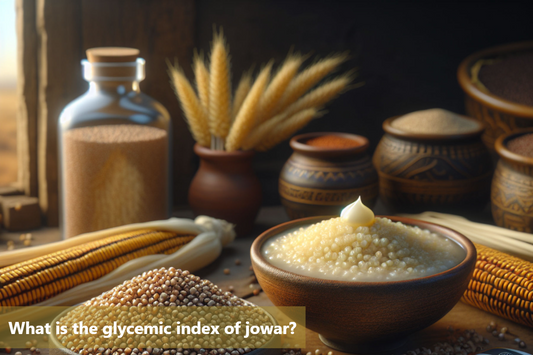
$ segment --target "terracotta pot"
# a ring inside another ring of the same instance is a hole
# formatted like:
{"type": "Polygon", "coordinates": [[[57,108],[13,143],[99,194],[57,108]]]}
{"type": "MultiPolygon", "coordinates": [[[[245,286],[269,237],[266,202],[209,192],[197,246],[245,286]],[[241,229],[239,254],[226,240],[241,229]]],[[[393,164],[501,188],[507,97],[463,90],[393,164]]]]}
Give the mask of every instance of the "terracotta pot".
{"type": "Polygon", "coordinates": [[[471,69],[473,65],[481,59],[498,57],[503,55],[533,50],[533,41],[528,41],[504,45],[483,50],[475,53],[463,60],[458,69],[457,75],[459,83],[465,94],[465,103],[467,115],[481,121],[485,124],[486,129],[482,137],[484,142],[491,152],[495,151],[494,144],[496,140],[500,135],[511,132],[520,128],[533,126],[533,107],[517,103],[504,99],[489,92],[481,91],[477,86],[472,83],[471,76],[471,69]]]}
{"type": "Polygon", "coordinates": [[[279,191],[282,203],[291,219],[313,216],[330,215],[339,215],[342,208],[356,200],[360,195],[365,205],[370,207],[374,206],[378,193],[378,180],[376,172],[367,153],[369,143],[365,137],[346,133],[319,132],[299,135],[292,138],[290,144],[294,152],[285,164],[281,172],[279,180],[279,191]],[[307,140],[324,135],[334,135],[355,140],[360,144],[356,147],[339,149],[328,149],[304,144],[307,140]]]}
{"type": "Polygon", "coordinates": [[[476,250],[473,244],[464,236],[448,228],[422,221],[405,218],[386,216],[392,220],[419,227],[442,235],[458,243],[466,252],[466,257],[460,264],[446,271],[430,276],[403,281],[371,282],[337,281],[306,276],[287,271],[274,266],[263,256],[262,247],[271,238],[286,234],[290,230],[308,226],[321,221],[328,217],[314,217],[287,222],[270,229],[259,236],[254,242],[251,248],[251,259],[253,268],[261,287],[275,306],[306,306],[306,327],[320,334],[320,338],[327,346],[346,352],[354,352],[360,354],[383,352],[390,354],[405,341],[408,335],[425,328],[436,322],[451,310],[460,299],[467,287],[475,266],[476,258],[476,250]]]}
{"type": "Polygon", "coordinates": [[[200,166],[190,185],[188,198],[190,207],[196,215],[206,215],[217,218],[223,219],[236,225],[236,232],[239,237],[251,232],[261,205],[262,196],[260,183],[252,168],[252,159],[255,153],[251,151],[239,151],[231,152],[210,150],[197,144],[193,147],[195,152],[200,158],[200,166]]]}
{"type": "Polygon", "coordinates": [[[431,210],[455,212],[472,208],[482,208],[489,201],[492,166],[490,153],[480,139],[484,129],[481,123],[475,132],[452,135],[427,135],[407,133],[392,127],[391,122],[397,117],[393,117],[382,123],[385,133],[374,154],[373,161],[379,175],[380,197],[385,204],[399,212],[420,212],[431,210]]]}
{"type": "Polygon", "coordinates": [[[492,182],[491,197],[492,214],[497,225],[522,232],[533,233],[533,158],[521,156],[507,149],[507,143],[511,140],[527,133],[533,133],[533,129],[528,129],[501,136],[496,140],[495,147],[500,159],[497,165],[492,182]]]}

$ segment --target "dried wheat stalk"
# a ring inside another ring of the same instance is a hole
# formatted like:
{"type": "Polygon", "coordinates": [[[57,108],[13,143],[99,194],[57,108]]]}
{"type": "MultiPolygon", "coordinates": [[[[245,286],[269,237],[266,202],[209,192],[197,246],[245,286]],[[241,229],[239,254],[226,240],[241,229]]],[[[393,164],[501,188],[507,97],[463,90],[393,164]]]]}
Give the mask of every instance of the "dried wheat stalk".
{"type": "Polygon", "coordinates": [[[252,83],[252,75],[251,70],[243,74],[235,92],[232,109],[232,119],[235,119],[243,103],[250,90],[252,83]]]}
{"type": "Polygon", "coordinates": [[[305,109],[313,107],[320,108],[343,92],[352,80],[350,73],[336,78],[319,86],[299,99],[283,111],[285,115],[289,116],[305,109]]]}
{"type": "Polygon", "coordinates": [[[223,144],[223,140],[228,134],[232,120],[231,117],[231,94],[230,71],[230,63],[227,46],[221,30],[218,34],[215,30],[210,60],[209,103],[209,125],[211,134],[216,137],[223,139],[218,142],[216,149],[221,148],[219,144],[223,144]]]}
{"type": "Polygon", "coordinates": [[[320,60],[298,73],[300,67],[305,59],[300,55],[289,55],[271,80],[272,62],[267,64],[253,82],[251,71],[243,74],[232,99],[229,51],[221,29],[217,34],[215,29],[208,71],[202,55],[194,54],[193,63],[197,93],[194,90],[179,67],[171,67],[170,74],[178,97],[195,140],[201,145],[217,150],[234,151],[240,149],[265,151],[289,137],[315,117],[321,116],[318,112],[325,104],[346,90],[353,77],[350,73],[340,76],[313,89],[320,81],[347,59],[347,54],[338,54],[320,60]]]}
{"type": "Polygon", "coordinates": [[[312,119],[320,116],[318,112],[315,108],[310,108],[297,113],[275,126],[269,133],[255,148],[257,151],[265,151],[270,149],[279,143],[292,136],[295,132],[299,130],[309,123],[312,119]]]}
{"type": "Polygon", "coordinates": [[[207,112],[201,104],[193,88],[185,76],[181,68],[169,66],[169,71],[171,75],[171,80],[177,96],[183,109],[185,118],[195,141],[202,146],[209,147],[211,140],[209,130],[207,112]]]}
{"type": "Polygon", "coordinates": [[[273,62],[269,62],[262,70],[255,81],[249,93],[244,101],[227,138],[226,146],[226,150],[231,151],[239,149],[247,135],[253,127],[255,123],[255,119],[261,98],[264,92],[270,78],[270,74],[273,62]]]}
{"type": "Polygon", "coordinates": [[[270,133],[276,125],[280,124],[287,116],[284,114],[280,114],[270,119],[269,119],[256,127],[251,131],[244,141],[242,145],[242,150],[252,150],[262,142],[270,133]]]}
{"type": "Polygon", "coordinates": [[[318,61],[318,62],[306,69],[296,76],[290,83],[280,101],[274,113],[278,113],[282,111],[287,107],[293,103],[310,89],[347,59],[347,55],[343,54],[338,54],[318,61]]]}
{"type": "Polygon", "coordinates": [[[196,81],[196,85],[199,97],[202,104],[206,111],[209,110],[209,73],[205,64],[204,59],[202,54],[195,53],[193,61],[193,67],[196,81]]]}
{"type": "Polygon", "coordinates": [[[259,112],[260,114],[255,121],[257,125],[262,123],[271,117],[272,112],[275,110],[283,94],[293,78],[297,73],[299,68],[303,61],[303,57],[299,55],[289,56],[273,78],[261,99],[259,112]]]}

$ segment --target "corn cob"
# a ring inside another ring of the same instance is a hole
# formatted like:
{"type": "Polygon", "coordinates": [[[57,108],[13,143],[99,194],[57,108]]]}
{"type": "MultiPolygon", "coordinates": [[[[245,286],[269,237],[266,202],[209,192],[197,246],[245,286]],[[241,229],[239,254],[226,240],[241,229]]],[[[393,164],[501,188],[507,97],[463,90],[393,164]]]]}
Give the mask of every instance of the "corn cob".
{"type": "Polygon", "coordinates": [[[22,262],[0,269],[0,306],[22,306],[34,304],[43,301],[80,284],[97,279],[109,273],[121,265],[136,258],[153,254],[171,254],[185,245],[193,239],[195,235],[166,231],[144,230],[137,230],[104,238],[98,241],[87,243],[22,262]]]}
{"type": "Polygon", "coordinates": [[[481,309],[533,328],[533,263],[509,255],[482,245],[476,244],[478,256],[474,273],[467,290],[464,294],[462,300],[466,303],[481,309]]]}

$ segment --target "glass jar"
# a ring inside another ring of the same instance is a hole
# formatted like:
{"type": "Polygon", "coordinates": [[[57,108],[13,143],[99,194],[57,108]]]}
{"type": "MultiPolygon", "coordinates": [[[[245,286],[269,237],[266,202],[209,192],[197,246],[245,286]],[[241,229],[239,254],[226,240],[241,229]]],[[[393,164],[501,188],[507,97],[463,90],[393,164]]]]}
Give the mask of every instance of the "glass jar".
{"type": "Polygon", "coordinates": [[[68,238],[84,233],[127,224],[168,218],[171,207],[170,175],[171,147],[171,123],[169,114],[161,104],[140,91],[139,84],[145,77],[144,69],[145,61],[138,57],[139,50],[131,48],[102,47],[87,50],[87,60],[82,61],[84,79],[90,84],[87,92],[67,105],[60,115],[58,129],[60,196],[60,221],[63,237],[68,238]]]}

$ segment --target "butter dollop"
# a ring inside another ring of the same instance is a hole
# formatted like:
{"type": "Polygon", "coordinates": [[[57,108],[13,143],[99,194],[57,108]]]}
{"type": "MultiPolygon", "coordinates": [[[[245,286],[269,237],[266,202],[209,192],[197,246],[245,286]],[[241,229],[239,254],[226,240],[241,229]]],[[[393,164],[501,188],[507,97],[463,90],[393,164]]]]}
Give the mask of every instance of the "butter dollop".
{"type": "Polygon", "coordinates": [[[341,219],[346,222],[356,227],[363,226],[371,226],[374,222],[375,216],[372,210],[363,204],[359,196],[358,200],[347,206],[342,210],[341,215],[341,219]]]}

